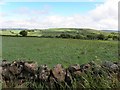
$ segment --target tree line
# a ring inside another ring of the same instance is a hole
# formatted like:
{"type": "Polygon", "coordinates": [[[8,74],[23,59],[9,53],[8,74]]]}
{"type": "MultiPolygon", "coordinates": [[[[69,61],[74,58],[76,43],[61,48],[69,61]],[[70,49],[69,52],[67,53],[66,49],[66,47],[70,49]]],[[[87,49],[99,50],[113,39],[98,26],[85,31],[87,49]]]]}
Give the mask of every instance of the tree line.
{"type": "MultiPolygon", "coordinates": [[[[50,35],[52,36],[47,35],[43,35],[39,37],[50,38],[66,38],[77,39],[90,40],[120,40],[120,37],[113,32],[108,35],[105,35],[101,33],[99,34],[94,33],[90,34],[83,35],[81,34],[76,34],[74,35],[66,33],[62,33],[59,35],[54,36],[50,35]]],[[[24,30],[22,30],[22,32],[21,30],[19,34],[24,37],[28,35],[28,31],[24,30]]]]}

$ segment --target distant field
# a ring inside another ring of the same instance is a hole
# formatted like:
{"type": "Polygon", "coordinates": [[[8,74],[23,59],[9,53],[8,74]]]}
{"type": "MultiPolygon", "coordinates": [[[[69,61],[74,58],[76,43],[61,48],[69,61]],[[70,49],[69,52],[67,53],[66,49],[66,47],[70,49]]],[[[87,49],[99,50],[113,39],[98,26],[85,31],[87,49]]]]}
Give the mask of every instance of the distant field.
{"type": "MultiPolygon", "coordinates": [[[[0,35],[11,35],[12,36],[19,35],[19,32],[22,30],[7,30],[3,31],[0,31],[0,35]]],[[[28,36],[41,36],[41,32],[40,31],[36,31],[34,32],[30,32],[29,31],[28,36]]]]}
{"type": "MultiPolygon", "coordinates": [[[[45,29],[47,30],[40,29],[36,30],[32,29],[35,31],[31,32],[28,32],[28,35],[26,36],[54,36],[58,35],[58,36],[63,33],[66,33],[74,36],[74,35],[78,34],[82,35],[80,34],[84,35],[96,33],[94,34],[100,34],[101,33],[105,35],[109,35],[111,33],[102,31],[91,29],[84,29],[80,28],[82,29],[72,28],[51,28],[49,29],[45,29]]],[[[12,35],[10,36],[21,35],[18,33],[22,30],[14,30],[10,29],[12,30],[6,30],[0,31],[0,35],[12,35]]],[[[31,30],[27,30],[29,31],[31,30]]]]}
{"type": "Polygon", "coordinates": [[[46,64],[49,66],[53,66],[58,63],[60,63],[64,65],[64,66],[68,66],[68,65],[77,63],[81,64],[92,60],[106,60],[117,61],[118,59],[118,42],[116,41],[106,41],[88,40],[70,39],[65,39],[49,38],[45,38],[27,37],[3,37],[2,40],[2,57],[3,59],[12,60],[24,59],[27,60],[34,60],[38,62],[40,64],[46,64]]]}

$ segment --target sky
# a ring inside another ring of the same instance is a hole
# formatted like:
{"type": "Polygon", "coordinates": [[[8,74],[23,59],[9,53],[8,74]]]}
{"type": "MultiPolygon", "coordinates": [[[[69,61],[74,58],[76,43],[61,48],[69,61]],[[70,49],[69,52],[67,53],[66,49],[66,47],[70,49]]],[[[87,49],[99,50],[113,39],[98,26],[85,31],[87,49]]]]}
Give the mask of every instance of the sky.
{"type": "Polygon", "coordinates": [[[77,2],[79,1],[74,2],[72,1],[60,2],[59,0],[48,2],[49,1],[40,2],[33,0],[35,1],[30,0],[29,2],[28,0],[25,2],[24,0],[23,2],[13,1],[9,2],[6,0],[6,2],[0,2],[0,24],[1,22],[0,28],[23,28],[34,29],[53,28],[91,28],[101,30],[118,30],[118,1],[120,0],[99,0],[99,2],[98,2],[94,0],[83,1],[77,2]]]}

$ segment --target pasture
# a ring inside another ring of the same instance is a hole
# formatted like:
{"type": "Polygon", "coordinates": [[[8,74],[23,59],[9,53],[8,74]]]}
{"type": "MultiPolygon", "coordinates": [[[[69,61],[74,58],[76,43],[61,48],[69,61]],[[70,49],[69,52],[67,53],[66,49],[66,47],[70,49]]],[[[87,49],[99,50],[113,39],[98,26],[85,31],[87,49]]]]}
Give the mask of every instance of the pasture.
{"type": "Polygon", "coordinates": [[[32,60],[36,61],[40,64],[46,64],[51,67],[59,63],[66,67],[71,64],[82,64],[93,60],[97,60],[99,61],[104,60],[117,61],[118,59],[118,42],[116,41],[110,41],[92,40],[87,40],[73,39],[69,39],[51,38],[46,38],[28,37],[4,37],[3,35],[2,40],[2,59],[6,59],[11,61],[18,60],[32,60]]]}

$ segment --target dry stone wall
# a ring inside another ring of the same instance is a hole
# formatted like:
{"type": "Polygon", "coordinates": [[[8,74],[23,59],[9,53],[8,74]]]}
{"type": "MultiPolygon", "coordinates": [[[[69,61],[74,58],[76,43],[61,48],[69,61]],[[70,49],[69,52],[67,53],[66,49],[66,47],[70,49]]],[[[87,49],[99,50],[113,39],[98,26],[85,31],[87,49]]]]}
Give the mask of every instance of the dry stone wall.
{"type": "MultiPolygon", "coordinates": [[[[81,79],[81,76],[83,76],[89,73],[92,76],[98,78],[107,74],[108,78],[113,77],[110,75],[115,74],[117,75],[117,79],[120,83],[120,62],[114,62],[106,61],[98,65],[94,62],[90,62],[85,64],[80,65],[78,64],[71,65],[67,68],[65,68],[60,64],[55,65],[53,68],[50,68],[46,65],[38,65],[37,62],[29,61],[20,61],[8,62],[7,60],[3,60],[0,66],[0,72],[1,74],[0,78],[4,84],[3,87],[3,88],[16,87],[16,85],[21,85],[26,82],[34,83],[34,82],[38,84],[36,85],[43,84],[44,84],[48,86],[49,87],[54,87],[52,86],[59,87],[59,85],[64,83],[65,84],[70,87],[72,87],[73,82],[78,79],[79,83],[85,84],[84,83],[84,79],[81,79]]],[[[82,87],[81,85],[80,87],[82,87]]]]}

